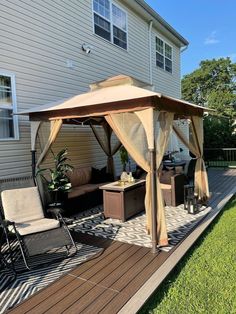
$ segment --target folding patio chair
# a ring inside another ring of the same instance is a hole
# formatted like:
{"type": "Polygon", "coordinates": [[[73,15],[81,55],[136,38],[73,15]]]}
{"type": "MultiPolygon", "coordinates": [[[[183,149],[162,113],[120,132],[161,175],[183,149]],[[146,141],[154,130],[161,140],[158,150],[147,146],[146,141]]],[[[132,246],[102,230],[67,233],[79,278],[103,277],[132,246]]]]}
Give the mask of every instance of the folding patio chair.
{"type": "Polygon", "coordinates": [[[3,270],[11,270],[13,275],[13,281],[16,277],[16,272],[13,261],[11,245],[8,237],[8,232],[7,228],[8,226],[7,222],[3,221],[1,215],[0,216],[0,271],[3,270]]]}
{"type": "Polygon", "coordinates": [[[76,252],[76,246],[68,228],[64,221],[59,208],[50,209],[50,211],[57,219],[45,218],[39,193],[37,187],[26,188],[6,190],[1,193],[3,210],[5,218],[8,223],[8,230],[13,233],[14,233],[18,241],[21,253],[26,267],[30,269],[27,259],[30,256],[45,253],[50,250],[56,248],[66,247],[67,257],[72,255],[71,251],[72,247],[74,248],[73,256],[76,252]]]}

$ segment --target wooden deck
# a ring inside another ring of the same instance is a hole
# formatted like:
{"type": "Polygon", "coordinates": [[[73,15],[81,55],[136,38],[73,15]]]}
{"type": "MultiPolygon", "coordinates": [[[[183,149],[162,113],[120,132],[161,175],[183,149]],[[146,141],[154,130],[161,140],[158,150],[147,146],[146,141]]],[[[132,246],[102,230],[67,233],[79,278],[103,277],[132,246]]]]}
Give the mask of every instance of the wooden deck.
{"type": "Polygon", "coordinates": [[[219,170],[209,169],[209,176],[210,189],[212,193],[212,197],[208,205],[212,207],[211,212],[202,220],[192,232],[173,249],[169,252],[160,252],[155,255],[150,253],[150,249],[142,247],[104,239],[82,234],[76,234],[77,240],[84,243],[93,245],[104,248],[103,253],[79,266],[47,287],[43,289],[20,304],[8,313],[16,313],[20,314],[25,313],[87,313],[135,313],[144,303],[206,228],[217,215],[226,203],[236,192],[236,169],[228,169],[224,171],[219,170]]]}

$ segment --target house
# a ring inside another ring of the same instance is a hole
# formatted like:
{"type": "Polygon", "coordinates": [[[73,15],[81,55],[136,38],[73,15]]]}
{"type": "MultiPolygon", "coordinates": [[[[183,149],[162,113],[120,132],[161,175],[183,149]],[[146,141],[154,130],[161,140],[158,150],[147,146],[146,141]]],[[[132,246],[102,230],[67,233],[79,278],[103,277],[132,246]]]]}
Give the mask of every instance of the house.
{"type": "MultiPolygon", "coordinates": [[[[187,46],[188,42],[142,0],[124,1],[105,0],[61,1],[35,1],[5,0],[1,3],[0,14],[1,45],[0,56],[0,179],[30,175],[31,171],[30,136],[30,123],[25,117],[16,117],[13,113],[69,97],[87,91],[90,83],[110,77],[121,73],[132,76],[154,86],[155,91],[177,98],[181,98],[180,73],[180,66],[181,50],[187,46]]],[[[54,150],[67,146],[74,166],[91,165],[102,167],[107,160],[88,126],[76,127],[68,126],[63,128],[61,133],[54,146],[54,150]]],[[[188,126],[182,125],[187,130],[188,126]]]]}

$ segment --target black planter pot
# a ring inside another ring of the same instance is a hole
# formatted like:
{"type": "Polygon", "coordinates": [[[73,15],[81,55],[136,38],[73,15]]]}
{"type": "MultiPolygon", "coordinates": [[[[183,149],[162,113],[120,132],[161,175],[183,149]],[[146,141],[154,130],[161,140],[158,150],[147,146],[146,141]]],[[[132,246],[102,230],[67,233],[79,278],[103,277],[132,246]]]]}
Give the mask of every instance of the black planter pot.
{"type": "Polygon", "coordinates": [[[50,191],[50,202],[48,206],[51,207],[59,207],[63,209],[66,202],[68,198],[68,193],[61,191],[50,191]]]}

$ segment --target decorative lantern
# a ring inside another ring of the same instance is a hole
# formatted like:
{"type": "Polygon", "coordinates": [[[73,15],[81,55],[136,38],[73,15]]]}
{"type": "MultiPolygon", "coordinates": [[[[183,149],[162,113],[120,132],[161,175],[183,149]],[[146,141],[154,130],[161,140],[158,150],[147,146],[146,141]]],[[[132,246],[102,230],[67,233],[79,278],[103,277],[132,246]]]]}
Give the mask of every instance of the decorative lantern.
{"type": "Polygon", "coordinates": [[[194,196],[194,185],[184,185],[184,209],[187,210],[188,210],[188,200],[189,198],[193,198],[194,196]]]}
{"type": "Polygon", "coordinates": [[[198,195],[194,193],[193,195],[189,196],[188,195],[187,202],[187,209],[189,214],[196,214],[198,210],[198,203],[197,198],[198,200],[198,195]]]}

